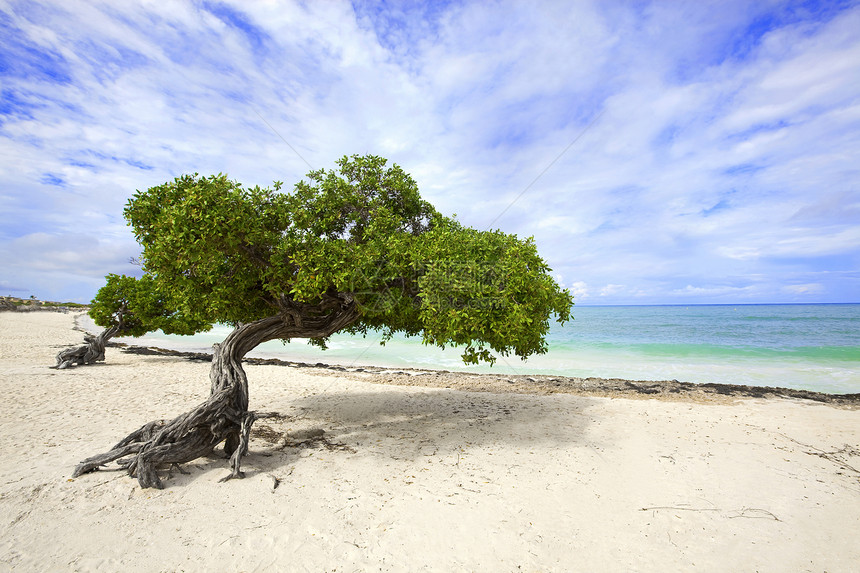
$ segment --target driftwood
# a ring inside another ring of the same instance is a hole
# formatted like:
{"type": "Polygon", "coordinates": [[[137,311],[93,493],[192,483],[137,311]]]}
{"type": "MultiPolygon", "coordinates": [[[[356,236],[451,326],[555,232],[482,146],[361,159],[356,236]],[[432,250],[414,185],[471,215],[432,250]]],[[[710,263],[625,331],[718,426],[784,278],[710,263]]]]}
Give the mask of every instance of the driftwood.
{"type": "Polygon", "coordinates": [[[345,327],[357,318],[358,314],[351,296],[340,294],[333,309],[331,300],[319,306],[295,305],[287,312],[239,326],[227,336],[223,343],[215,345],[210,375],[211,391],[208,399],[193,409],[169,421],[159,420],[149,422],[120,441],[110,451],[85,459],[74,469],[73,478],[97,469],[114,460],[132,476],[137,478],[141,487],[163,488],[157,473],[159,467],[188,462],[211,453],[220,443],[224,442],[224,452],[230,459],[231,473],[221,481],[244,477],[240,467],[242,457],[247,453],[251,427],[255,420],[270,415],[248,411],[248,389],[247,378],[241,364],[244,355],[261,343],[269,340],[302,337],[314,338],[327,336],[345,327]]]}
{"type": "Polygon", "coordinates": [[[89,334],[84,335],[85,344],[76,347],[65,349],[57,354],[55,368],[60,369],[64,369],[76,365],[81,365],[92,364],[100,361],[104,361],[106,344],[108,340],[116,335],[120,329],[119,325],[108,328],[96,336],[89,334]]]}

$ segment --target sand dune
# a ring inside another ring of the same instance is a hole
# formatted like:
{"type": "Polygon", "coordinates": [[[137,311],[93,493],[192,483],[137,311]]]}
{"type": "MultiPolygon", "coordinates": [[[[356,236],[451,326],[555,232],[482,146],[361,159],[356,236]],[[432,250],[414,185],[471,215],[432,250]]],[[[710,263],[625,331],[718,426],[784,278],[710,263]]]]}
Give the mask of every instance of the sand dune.
{"type": "Polygon", "coordinates": [[[421,386],[421,378],[248,364],[252,408],[280,414],[256,423],[243,481],[218,482],[228,471],[225,459],[201,458],[165,480],[165,490],[143,490],[122,471],[102,471],[70,480],[76,462],[103,451],[147,420],[176,415],[200,402],[208,391],[208,363],[170,356],[140,355],[109,348],[106,363],[62,371],[50,369],[57,350],[80,341],[72,313],[0,313],[0,436],[3,452],[0,473],[0,570],[31,571],[848,571],[860,569],[860,410],[801,399],[724,397],[715,401],[649,399],[561,393],[510,393],[450,377],[443,384],[421,386]],[[409,385],[379,383],[409,378],[409,385]]]}

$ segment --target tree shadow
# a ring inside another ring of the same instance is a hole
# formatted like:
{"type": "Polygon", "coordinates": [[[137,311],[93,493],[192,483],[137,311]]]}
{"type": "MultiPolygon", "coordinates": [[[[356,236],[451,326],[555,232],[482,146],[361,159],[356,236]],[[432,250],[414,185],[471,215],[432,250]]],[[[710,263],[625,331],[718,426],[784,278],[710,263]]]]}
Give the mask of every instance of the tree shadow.
{"type": "Polygon", "coordinates": [[[299,457],[298,448],[317,447],[361,454],[372,449],[374,454],[400,460],[412,460],[465,447],[479,447],[520,449],[584,442],[588,419],[583,413],[589,400],[526,395],[465,392],[450,390],[432,390],[421,392],[363,392],[328,393],[298,399],[282,410],[292,409],[295,415],[259,420],[255,425],[248,462],[264,471],[270,471],[293,460],[271,455],[278,451],[299,457]]]}
{"type": "MultiPolygon", "coordinates": [[[[248,477],[265,473],[282,474],[284,469],[298,463],[309,448],[351,455],[371,454],[395,460],[412,461],[435,455],[449,456],[463,448],[524,449],[585,442],[589,417],[583,414],[590,401],[586,398],[469,392],[444,389],[427,391],[337,392],[314,395],[293,400],[287,398],[272,405],[273,416],[257,420],[252,429],[250,447],[242,467],[248,477]]],[[[187,474],[165,468],[160,473],[167,487],[183,487],[204,474],[229,473],[228,463],[220,454],[220,448],[212,455],[184,465],[187,474]]]]}

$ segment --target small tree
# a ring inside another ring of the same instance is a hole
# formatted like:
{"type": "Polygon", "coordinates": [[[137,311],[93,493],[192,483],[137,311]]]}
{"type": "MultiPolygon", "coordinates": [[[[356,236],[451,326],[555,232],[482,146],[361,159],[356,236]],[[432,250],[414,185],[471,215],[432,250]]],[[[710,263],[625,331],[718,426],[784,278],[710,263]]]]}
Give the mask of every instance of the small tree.
{"type": "Polygon", "coordinates": [[[56,368],[62,369],[75,365],[88,365],[105,359],[106,344],[112,338],[118,336],[141,336],[150,331],[160,329],[167,333],[178,334],[192,334],[211,328],[211,324],[188,319],[169,307],[164,296],[160,295],[152,276],[146,275],[139,279],[123,275],[111,274],[106,277],[106,284],[101,288],[92,302],[89,313],[96,323],[106,328],[99,335],[85,334],[85,344],[58,352],[56,368]]]}
{"type": "MultiPolygon", "coordinates": [[[[280,181],[272,189],[246,188],[222,175],[204,177],[190,174],[132,196],[124,213],[143,249],[144,277],[161,306],[135,316],[143,319],[140,329],[158,328],[161,320],[188,330],[203,330],[218,322],[236,326],[221,344],[216,344],[210,373],[211,393],[206,402],[168,422],[150,422],[123,439],[109,452],[89,458],[76,467],[75,477],[115,460],[145,487],[163,487],[155,471],[159,466],[187,462],[211,452],[222,441],[233,471],[225,479],[242,476],[240,465],[256,414],[248,411],[248,384],[240,360],[264,340],[307,338],[322,346],[333,332],[363,333],[378,328],[387,340],[396,332],[421,336],[426,344],[461,346],[465,363],[494,362],[492,351],[524,357],[546,351],[545,337],[553,314],[561,323],[569,319],[573,298],[556,284],[530,238],[525,240],[497,231],[477,231],[445,217],[420,198],[415,181],[397,166],[386,167],[386,160],[372,155],[339,159],[337,170],[314,170],[289,193],[280,193],[280,181]]],[[[90,312],[97,324],[111,327],[123,297],[106,287],[99,294],[105,301],[90,312]]]]}

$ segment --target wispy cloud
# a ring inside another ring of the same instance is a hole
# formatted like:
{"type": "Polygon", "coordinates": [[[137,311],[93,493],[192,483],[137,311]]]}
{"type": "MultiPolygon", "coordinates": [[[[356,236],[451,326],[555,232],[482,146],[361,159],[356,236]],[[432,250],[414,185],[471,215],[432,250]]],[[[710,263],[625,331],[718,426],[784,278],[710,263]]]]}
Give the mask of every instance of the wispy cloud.
{"type": "Polygon", "coordinates": [[[187,172],[223,172],[250,185],[297,181],[311,166],[326,167],[343,154],[374,153],[389,157],[415,176],[425,196],[442,210],[477,228],[495,227],[535,238],[541,251],[584,303],[857,300],[859,255],[860,167],[860,7],[854,3],[761,2],[621,3],[424,2],[393,8],[378,2],[191,2],[149,3],[0,1],[0,286],[58,298],[90,299],[106,272],[135,272],[126,261],[138,251],[120,214],[130,194],[187,172]],[[547,170],[547,166],[594,120],[594,125],[547,170]]]}

